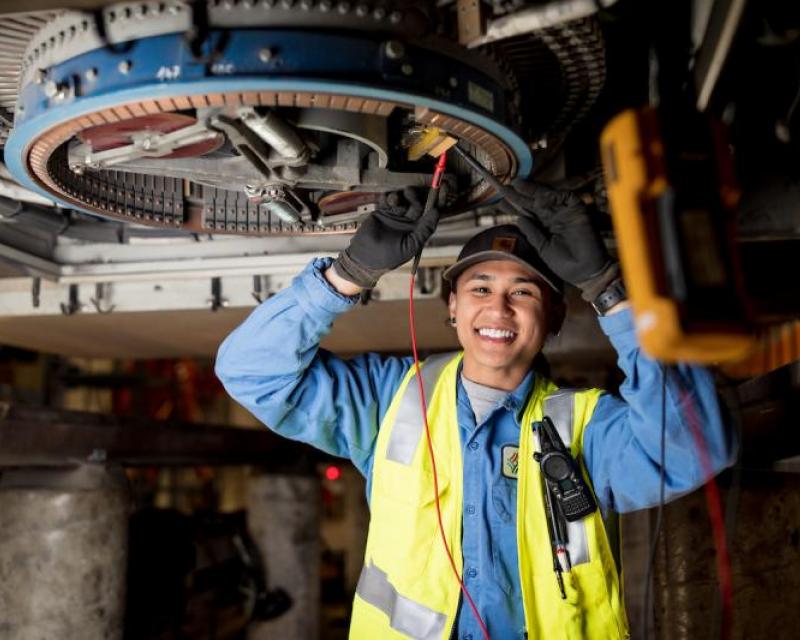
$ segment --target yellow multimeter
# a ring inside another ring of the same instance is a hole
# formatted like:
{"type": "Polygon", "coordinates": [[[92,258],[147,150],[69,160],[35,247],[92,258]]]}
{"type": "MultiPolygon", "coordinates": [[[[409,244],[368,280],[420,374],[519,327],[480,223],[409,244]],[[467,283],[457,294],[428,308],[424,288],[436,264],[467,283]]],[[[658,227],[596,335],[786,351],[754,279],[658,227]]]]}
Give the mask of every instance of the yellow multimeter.
{"type": "Polygon", "coordinates": [[[715,363],[742,359],[754,344],[734,233],[734,216],[739,194],[733,179],[732,161],[716,130],[702,114],[671,115],[665,128],[654,108],[620,112],[605,128],[601,137],[601,152],[610,207],[625,284],[633,310],[640,345],[648,355],[666,362],[715,363]]]}

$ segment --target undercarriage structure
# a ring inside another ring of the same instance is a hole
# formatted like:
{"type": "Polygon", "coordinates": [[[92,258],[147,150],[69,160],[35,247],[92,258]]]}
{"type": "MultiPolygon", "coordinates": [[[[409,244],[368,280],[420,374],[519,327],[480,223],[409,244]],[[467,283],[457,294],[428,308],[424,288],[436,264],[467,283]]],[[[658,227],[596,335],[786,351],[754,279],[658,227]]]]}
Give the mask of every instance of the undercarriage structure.
{"type": "MultiPolygon", "coordinates": [[[[390,192],[429,185],[437,153],[456,141],[503,183],[527,177],[555,186],[576,189],[592,208],[598,227],[607,232],[610,222],[597,141],[605,123],[621,109],[653,102],[658,77],[677,78],[697,108],[729,126],[743,194],[739,224],[747,277],[753,283],[791,263],[797,237],[797,182],[789,169],[797,157],[797,11],[781,3],[701,0],[649,5],[635,0],[493,1],[174,0],[129,2],[40,0],[31,12],[0,11],[0,140],[5,152],[0,174],[0,256],[35,281],[23,305],[19,293],[0,300],[5,315],[150,310],[151,300],[122,300],[124,281],[166,277],[203,279],[203,295],[187,306],[219,308],[225,301],[260,299],[276,291],[309,255],[333,253],[390,192]],[[782,80],[770,83],[763,70],[768,64],[782,80]]],[[[448,155],[447,190],[440,226],[421,265],[436,270],[453,258],[459,245],[479,227],[506,221],[491,186],[455,154],[448,155]]],[[[766,292],[752,286],[764,322],[781,322],[797,314],[789,289],[774,285],[766,292]]],[[[420,294],[438,296],[438,285],[430,285],[420,294]]]]}
{"type": "MultiPolygon", "coordinates": [[[[43,193],[64,206],[100,216],[162,228],[258,235],[350,231],[385,192],[429,183],[432,166],[428,151],[447,136],[458,139],[502,181],[529,174],[533,165],[531,139],[542,148],[557,142],[598,97],[604,74],[602,36],[590,17],[568,27],[554,27],[546,37],[512,44],[511,56],[491,44],[468,49],[441,35],[446,28],[459,28],[454,8],[415,3],[241,2],[141,2],[112,5],[93,11],[9,16],[2,26],[11,40],[18,24],[44,23],[30,38],[19,60],[18,91],[3,95],[13,126],[5,146],[9,171],[26,187],[43,193]],[[536,97],[545,118],[532,122],[523,118],[518,75],[539,70],[544,80],[536,97]],[[558,79],[556,90],[546,82],[547,74],[558,79]]],[[[486,202],[490,189],[465,166],[452,162],[452,213],[486,202]]]]}

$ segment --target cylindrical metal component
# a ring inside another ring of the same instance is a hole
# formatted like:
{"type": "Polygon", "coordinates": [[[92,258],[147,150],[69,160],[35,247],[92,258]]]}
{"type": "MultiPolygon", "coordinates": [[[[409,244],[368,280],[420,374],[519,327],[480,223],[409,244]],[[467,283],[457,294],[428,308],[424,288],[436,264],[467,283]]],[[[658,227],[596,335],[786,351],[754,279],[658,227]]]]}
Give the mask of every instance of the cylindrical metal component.
{"type": "Polygon", "coordinates": [[[270,213],[274,214],[284,222],[292,224],[298,223],[300,220],[296,212],[289,204],[279,200],[264,202],[264,205],[270,213]]]}
{"type": "Polygon", "coordinates": [[[291,598],[292,606],[286,613],[272,620],[251,624],[248,630],[248,640],[265,640],[271,638],[300,638],[311,640],[319,637],[320,585],[319,579],[321,546],[319,533],[321,512],[320,483],[318,477],[294,475],[259,475],[251,478],[248,487],[248,527],[265,563],[269,589],[283,588],[291,598]]]}
{"type": "Polygon", "coordinates": [[[253,108],[241,108],[239,112],[239,116],[244,124],[269,145],[280,156],[289,160],[296,160],[307,157],[309,152],[307,147],[295,130],[272,111],[261,117],[253,108]]]}
{"type": "Polygon", "coordinates": [[[127,483],[121,471],[97,466],[85,466],[70,470],[21,470],[4,472],[0,482],[0,633],[4,640],[32,640],[40,638],[88,638],[121,639],[123,634],[124,603],[127,545],[128,497],[127,483]]]}

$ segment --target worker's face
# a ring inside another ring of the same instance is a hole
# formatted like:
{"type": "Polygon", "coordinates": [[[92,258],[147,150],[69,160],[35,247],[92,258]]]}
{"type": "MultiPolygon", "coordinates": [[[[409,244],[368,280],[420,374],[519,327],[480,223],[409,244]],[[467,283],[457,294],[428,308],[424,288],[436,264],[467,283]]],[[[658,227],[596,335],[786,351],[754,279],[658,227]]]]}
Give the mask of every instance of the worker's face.
{"type": "Polygon", "coordinates": [[[539,277],[526,267],[513,261],[498,260],[479,263],[465,270],[457,279],[455,292],[450,295],[449,305],[450,315],[455,318],[457,334],[464,351],[464,375],[471,380],[499,388],[515,388],[527,372],[534,358],[541,348],[547,334],[547,321],[551,301],[550,288],[539,277]]]}

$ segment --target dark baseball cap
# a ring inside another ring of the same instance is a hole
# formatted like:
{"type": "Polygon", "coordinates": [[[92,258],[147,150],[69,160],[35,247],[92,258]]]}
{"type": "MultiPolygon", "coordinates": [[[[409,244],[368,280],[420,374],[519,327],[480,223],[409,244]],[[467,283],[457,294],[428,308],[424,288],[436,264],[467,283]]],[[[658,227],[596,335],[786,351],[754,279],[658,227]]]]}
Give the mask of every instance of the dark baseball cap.
{"type": "Polygon", "coordinates": [[[550,270],[518,227],[511,225],[499,225],[481,232],[471,238],[464,246],[458,255],[457,262],[445,270],[443,278],[453,285],[460,274],[468,268],[478,263],[493,260],[510,260],[526,266],[543,279],[559,296],[563,295],[563,281],[550,270]]]}

